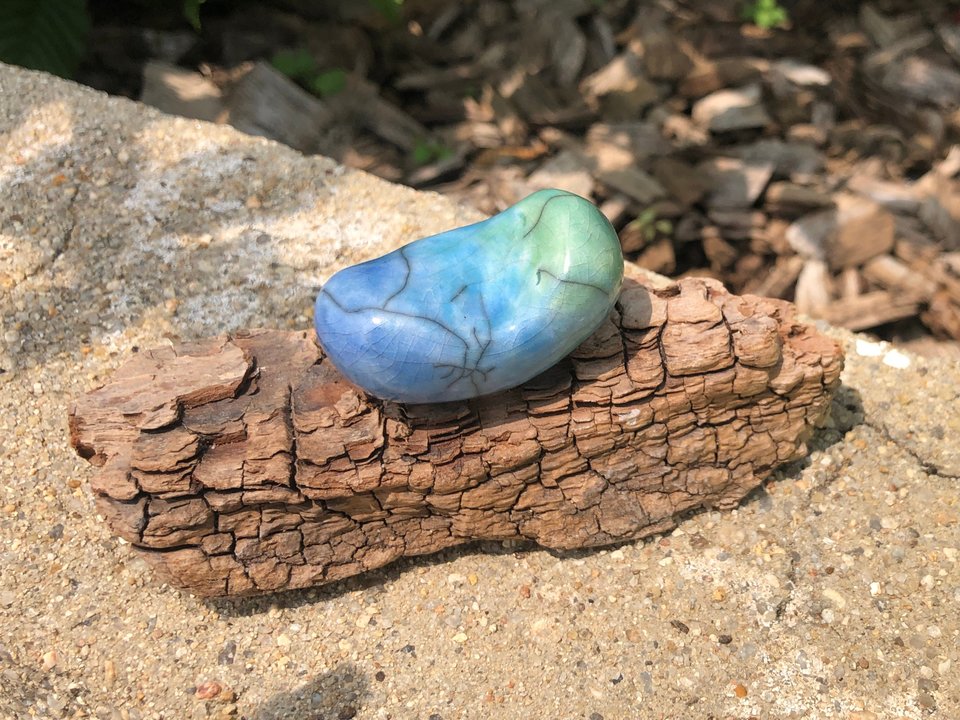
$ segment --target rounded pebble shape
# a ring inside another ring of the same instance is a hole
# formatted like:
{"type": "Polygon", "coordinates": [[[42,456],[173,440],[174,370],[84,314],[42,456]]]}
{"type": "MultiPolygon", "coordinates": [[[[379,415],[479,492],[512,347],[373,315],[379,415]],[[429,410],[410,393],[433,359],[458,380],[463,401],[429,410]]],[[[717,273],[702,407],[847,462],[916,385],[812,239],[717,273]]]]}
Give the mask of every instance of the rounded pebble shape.
{"type": "Polygon", "coordinates": [[[333,275],[320,291],[315,306],[315,330],[328,357],[346,378],[376,397],[410,404],[462,400],[518,386],[554,365],[587,338],[608,315],[620,294],[624,265],[617,233],[593,203],[562,190],[541,190],[488,220],[415,241],[380,258],[345,268],[333,275]]]}

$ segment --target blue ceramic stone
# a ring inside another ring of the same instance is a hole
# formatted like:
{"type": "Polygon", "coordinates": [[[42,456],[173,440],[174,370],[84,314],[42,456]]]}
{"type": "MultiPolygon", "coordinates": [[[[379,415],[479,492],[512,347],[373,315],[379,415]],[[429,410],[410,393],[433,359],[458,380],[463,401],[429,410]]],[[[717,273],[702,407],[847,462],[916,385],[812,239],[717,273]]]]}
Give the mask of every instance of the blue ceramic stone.
{"type": "Polygon", "coordinates": [[[552,366],[586,339],[608,315],[619,295],[623,274],[623,260],[617,234],[603,215],[590,201],[560,190],[541,190],[486,221],[418,240],[384,256],[339,271],[323,286],[315,305],[315,330],[327,355],[346,378],[378,398],[410,403],[453,401],[484,395],[520,385],[552,366]]]}

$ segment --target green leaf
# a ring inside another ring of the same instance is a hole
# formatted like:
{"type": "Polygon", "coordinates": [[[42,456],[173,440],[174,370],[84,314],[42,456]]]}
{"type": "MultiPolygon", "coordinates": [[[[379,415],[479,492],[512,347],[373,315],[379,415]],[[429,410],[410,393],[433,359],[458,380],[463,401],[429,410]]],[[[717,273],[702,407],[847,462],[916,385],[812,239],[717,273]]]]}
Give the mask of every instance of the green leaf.
{"type": "Polygon", "coordinates": [[[45,71],[64,77],[72,77],[86,48],[86,39],[90,23],[85,0],[0,0],[0,60],[28,68],[45,71]]]}
{"type": "Polygon", "coordinates": [[[638,216],[635,221],[639,226],[651,226],[656,220],[656,210],[653,208],[645,208],[638,216]]]}
{"type": "Polygon", "coordinates": [[[744,19],[752,22],[759,27],[765,29],[770,29],[777,26],[785,25],[789,20],[789,16],[785,8],[781,6],[777,0],[756,0],[745,5],[742,11],[744,19]]]}
{"type": "Polygon", "coordinates": [[[454,151],[440,142],[432,140],[421,140],[416,143],[411,155],[413,163],[417,166],[423,166],[435,161],[443,160],[453,156],[454,151]]]}
{"type": "Polygon", "coordinates": [[[311,92],[322,98],[335,95],[341,92],[344,88],[346,84],[347,75],[345,71],[341,69],[334,69],[317,74],[309,83],[311,92]]]}
{"type": "Polygon", "coordinates": [[[425,142],[417,142],[413,150],[412,157],[415,165],[420,166],[428,164],[432,157],[432,152],[431,145],[425,142]]]}
{"type": "Polygon", "coordinates": [[[192,26],[196,32],[200,32],[201,28],[200,11],[200,6],[207,0],[183,0],[183,12],[185,17],[192,26]]]}
{"type": "Polygon", "coordinates": [[[292,79],[307,82],[316,75],[316,60],[304,47],[294,50],[281,50],[275,53],[271,60],[271,64],[280,72],[292,79]]]}

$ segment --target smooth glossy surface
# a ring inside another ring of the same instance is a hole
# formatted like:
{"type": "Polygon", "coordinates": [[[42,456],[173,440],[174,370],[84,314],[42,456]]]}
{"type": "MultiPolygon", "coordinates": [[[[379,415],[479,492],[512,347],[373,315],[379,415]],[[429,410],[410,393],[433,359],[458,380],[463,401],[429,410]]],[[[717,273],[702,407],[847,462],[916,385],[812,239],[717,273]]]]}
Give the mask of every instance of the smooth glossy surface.
{"type": "Polygon", "coordinates": [[[491,393],[522,384],[556,363],[590,335],[610,312],[620,292],[624,264],[617,235],[603,215],[591,202],[562,190],[538,191],[489,220],[416,241],[385,256],[339,271],[323,286],[315,305],[315,325],[322,347],[343,375],[376,397],[403,402],[418,403],[459,400],[491,393]]]}

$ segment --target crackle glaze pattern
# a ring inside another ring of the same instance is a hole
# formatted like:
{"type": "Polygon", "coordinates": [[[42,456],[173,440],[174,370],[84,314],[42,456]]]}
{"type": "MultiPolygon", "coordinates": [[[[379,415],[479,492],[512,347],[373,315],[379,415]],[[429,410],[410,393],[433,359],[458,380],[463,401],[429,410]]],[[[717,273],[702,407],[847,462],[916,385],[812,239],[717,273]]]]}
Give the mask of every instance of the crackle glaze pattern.
{"type": "Polygon", "coordinates": [[[619,294],[623,276],[623,261],[617,235],[601,212],[586,199],[557,189],[537,192],[488,220],[419,240],[382,257],[339,271],[325,284],[316,301],[315,322],[318,338],[331,360],[347,378],[376,397],[403,402],[418,403],[463,400],[517,386],[551,367],[589,336],[609,314],[619,294]]]}

